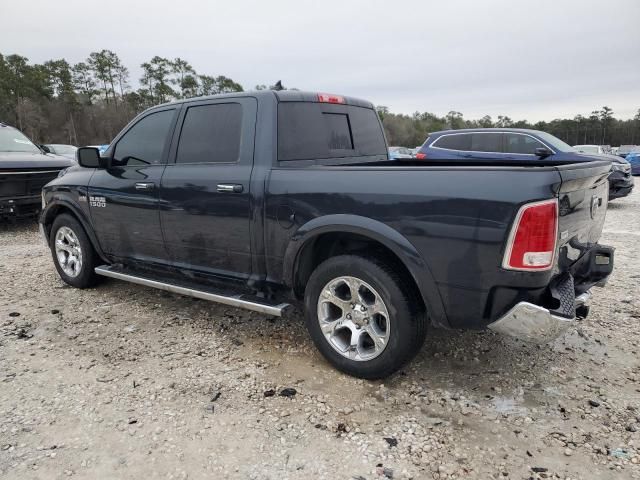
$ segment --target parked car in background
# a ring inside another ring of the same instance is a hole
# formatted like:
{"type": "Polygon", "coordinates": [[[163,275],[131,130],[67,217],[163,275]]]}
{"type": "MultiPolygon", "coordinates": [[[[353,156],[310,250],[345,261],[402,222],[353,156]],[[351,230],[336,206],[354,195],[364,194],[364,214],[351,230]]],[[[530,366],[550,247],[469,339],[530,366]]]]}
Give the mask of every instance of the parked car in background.
{"type": "Polygon", "coordinates": [[[35,144],[16,128],[0,123],[0,218],[34,215],[41,209],[41,191],[42,187],[57,176],[61,170],[71,166],[73,162],[67,158],[47,153],[35,144]]]}
{"type": "Polygon", "coordinates": [[[632,152],[640,150],[640,146],[634,145],[622,145],[618,148],[617,153],[617,155],[626,158],[627,155],[632,152]]]}
{"type": "Polygon", "coordinates": [[[631,166],[631,171],[632,175],[640,175],[640,149],[637,150],[639,151],[631,152],[627,155],[626,159],[629,163],[631,166]]]}
{"type": "Polygon", "coordinates": [[[412,152],[409,148],[393,146],[388,148],[389,154],[389,160],[403,160],[410,159],[414,158],[412,152]]]}
{"type": "Polygon", "coordinates": [[[573,148],[580,152],[585,153],[603,154],[607,154],[608,153],[604,147],[605,146],[597,145],[574,145],[573,148]]]}
{"type": "MultiPolygon", "coordinates": [[[[430,326],[491,330],[544,344],[586,315],[590,287],[602,285],[613,269],[613,249],[597,243],[606,218],[609,162],[538,161],[534,167],[525,162],[443,162],[438,166],[390,161],[380,117],[370,102],[348,97],[308,92],[267,90],[195,98],[156,106],[138,115],[116,138],[102,157],[94,148],[79,148],[78,164],[45,186],[40,227],[48,242],[58,274],[69,285],[85,289],[105,276],[279,316],[293,301],[304,307],[306,327],[320,352],[338,369],[361,378],[382,378],[396,371],[419,351],[430,326]]],[[[123,293],[110,288],[114,300],[123,293]]]]}
{"type": "Polygon", "coordinates": [[[504,162],[518,161],[536,164],[543,160],[547,163],[570,161],[577,162],[604,160],[611,162],[611,168],[609,178],[609,200],[626,196],[632,191],[634,184],[629,163],[617,156],[597,153],[582,153],[551,134],[537,130],[500,128],[482,128],[476,129],[449,130],[431,133],[415,158],[420,160],[431,161],[457,159],[462,160],[475,159],[480,165],[483,161],[504,162]]]}
{"type": "Polygon", "coordinates": [[[75,156],[77,148],[76,146],[63,144],[45,144],[41,146],[49,153],[55,154],[75,160],[75,156]]]}

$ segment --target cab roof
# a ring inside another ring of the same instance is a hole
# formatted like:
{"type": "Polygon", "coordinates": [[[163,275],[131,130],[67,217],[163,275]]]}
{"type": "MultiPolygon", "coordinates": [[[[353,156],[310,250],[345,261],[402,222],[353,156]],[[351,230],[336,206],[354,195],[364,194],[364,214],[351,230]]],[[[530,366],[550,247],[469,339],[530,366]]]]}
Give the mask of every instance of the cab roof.
{"type": "Polygon", "coordinates": [[[361,99],[353,97],[334,94],[330,94],[325,92],[316,92],[293,90],[283,90],[279,91],[269,90],[254,90],[256,91],[236,92],[189,98],[173,101],[162,105],[178,104],[211,99],[238,98],[247,97],[251,97],[259,99],[274,98],[279,102],[303,102],[332,103],[343,104],[368,108],[375,108],[371,102],[361,99]],[[341,101],[330,101],[337,99],[341,101]]]}

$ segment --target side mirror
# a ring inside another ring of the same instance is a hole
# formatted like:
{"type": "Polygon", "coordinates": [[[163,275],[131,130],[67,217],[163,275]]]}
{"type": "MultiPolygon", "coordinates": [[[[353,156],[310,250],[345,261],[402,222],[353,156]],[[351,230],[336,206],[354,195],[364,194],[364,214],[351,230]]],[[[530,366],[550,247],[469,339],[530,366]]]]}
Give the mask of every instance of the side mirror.
{"type": "Polygon", "coordinates": [[[99,151],[97,148],[89,147],[79,147],[76,152],[76,159],[79,165],[86,168],[101,168],[101,161],[99,151]]]}
{"type": "Polygon", "coordinates": [[[51,152],[50,148],[45,145],[39,145],[39,146],[41,149],[42,150],[46,153],[51,153],[51,152]]]}
{"type": "Polygon", "coordinates": [[[553,153],[547,148],[543,147],[540,147],[535,149],[535,155],[539,157],[544,158],[549,156],[553,153]]]}

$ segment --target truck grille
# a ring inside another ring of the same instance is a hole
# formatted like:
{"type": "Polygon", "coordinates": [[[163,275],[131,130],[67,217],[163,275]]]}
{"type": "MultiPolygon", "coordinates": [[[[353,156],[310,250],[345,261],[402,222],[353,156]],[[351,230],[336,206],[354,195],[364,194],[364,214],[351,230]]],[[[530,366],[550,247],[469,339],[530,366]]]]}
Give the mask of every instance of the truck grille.
{"type": "Polygon", "coordinates": [[[39,195],[43,186],[58,176],[61,168],[48,168],[41,170],[26,170],[4,171],[0,170],[0,198],[30,196],[35,196],[39,195]]]}

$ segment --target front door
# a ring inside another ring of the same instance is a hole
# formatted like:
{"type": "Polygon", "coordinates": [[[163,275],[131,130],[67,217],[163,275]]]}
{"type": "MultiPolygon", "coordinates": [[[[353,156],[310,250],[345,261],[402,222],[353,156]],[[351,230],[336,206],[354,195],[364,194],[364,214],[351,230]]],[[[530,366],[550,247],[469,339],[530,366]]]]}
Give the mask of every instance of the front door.
{"type": "Polygon", "coordinates": [[[250,180],[253,166],[254,139],[257,105],[255,99],[246,97],[195,102],[186,104],[179,118],[169,162],[162,178],[160,198],[161,204],[161,222],[168,254],[175,267],[217,275],[230,276],[242,280],[251,275],[251,232],[250,228],[251,206],[250,180]]]}
{"type": "Polygon", "coordinates": [[[97,170],[90,180],[88,201],[95,230],[103,251],[114,258],[141,260],[147,262],[167,263],[167,256],[163,241],[159,215],[159,190],[161,178],[166,164],[166,157],[178,110],[174,107],[152,111],[139,118],[135,123],[116,139],[109,152],[110,159],[110,168],[97,170]]]}

